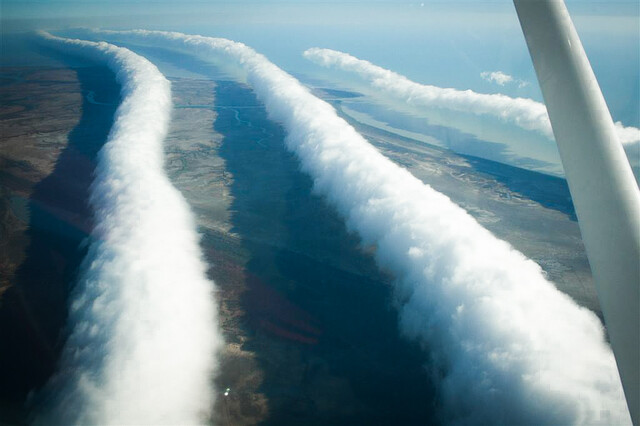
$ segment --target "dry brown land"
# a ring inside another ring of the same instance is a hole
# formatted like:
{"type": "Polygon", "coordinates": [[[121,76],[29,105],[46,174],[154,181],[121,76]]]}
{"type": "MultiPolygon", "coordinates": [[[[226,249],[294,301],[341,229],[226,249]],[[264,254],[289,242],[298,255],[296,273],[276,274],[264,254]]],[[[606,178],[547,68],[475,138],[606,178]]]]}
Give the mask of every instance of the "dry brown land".
{"type": "Polygon", "coordinates": [[[29,242],[26,233],[30,214],[26,206],[35,185],[51,174],[62,151],[68,144],[68,135],[80,120],[82,100],[80,83],[74,70],[64,69],[3,68],[0,72],[2,84],[0,88],[0,270],[0,297],[12,282],[16,269],[24,259],[26,248],[29,242]]]}

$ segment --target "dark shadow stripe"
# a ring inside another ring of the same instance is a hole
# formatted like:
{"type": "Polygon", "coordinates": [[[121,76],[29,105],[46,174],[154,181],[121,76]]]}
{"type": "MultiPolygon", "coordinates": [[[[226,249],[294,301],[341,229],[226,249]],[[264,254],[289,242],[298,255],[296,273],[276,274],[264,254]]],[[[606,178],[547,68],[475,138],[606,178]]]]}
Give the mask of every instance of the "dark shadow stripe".
{"type": "Polygon", "coordinates": [[[18,269],[12,286],[3,294],[0,309],[0,398],[4,407],[12,407],[22,413],[14,417],[15,421],[23,422],[26,414],[20,407],[24,404],[30,391],[40,388],[54,372],[65,338],[64,327],[67,315],[68,295],[77,277],[78,268],[86,252],[83,242],[92,228],[92,214],[88,205],[89,187],[92,181],[98,152],[105,142],[114,120],[114,113],[120,101],[119,87],[112,72],[104,67],[76,68],[82,92],[82,114],[79,122],[68,137],[68,144],[59,157],[52,173],[34,186],[28,205],[30,216],[27,234],[29,242],[24,262],[18,269]],[[90,91],[95,92],[95,97],[110,105],[95,105],[85,98],[90,91]]]}

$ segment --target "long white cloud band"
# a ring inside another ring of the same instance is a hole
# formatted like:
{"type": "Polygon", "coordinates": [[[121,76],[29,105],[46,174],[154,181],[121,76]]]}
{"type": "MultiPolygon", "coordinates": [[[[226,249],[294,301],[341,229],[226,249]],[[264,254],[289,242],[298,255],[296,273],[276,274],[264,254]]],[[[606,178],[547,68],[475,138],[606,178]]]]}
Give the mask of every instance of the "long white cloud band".
{"type": "MultiPolygon", "coordinates": [[[[329,49],[311,48],[304,52],[304,57],[324,67],[333,67],[348,72],[355,73],[378,92],[418,107],[438,107],[480,115],[484,114],[494,116],[513,123],[527,130],[534,130],[551,139],[553,135],[549,119],[544,104],[526,98],[513,98],[500,94],[483,94],[468,90],[459,90],[420,84],[412,81],[401,75],[345,53],[329,49]]],[[[626,127],[616,121],[615,126],[621,143],[627,144],[640,142],[640,129],[633,127],[626,127]]]]}
{"type": "Polygon", "coordinates": [[[67,54],[80,55],[110,67],[120,84],[122,100],[106,143],[99,153],[90,199],[95,217],[95,227],[79,281],[72,294],[68,321],[70,333],[64,349],[59,370],[41,393],[43,403],[38,421],[44,424],[193,424],[206,422],[213,404],[213,393],[210,383],[215,367],[215,352],[221,342],[218,332],[212,282],[206,278],[206,266],[200,251],[196,225],[184,198],[170,183],[163,169],[163,141],[167,133],[171,107],[170,84],[152,63],[128,50],[108,44],[62,38],[40,33],[46,44],[67,54]]]}

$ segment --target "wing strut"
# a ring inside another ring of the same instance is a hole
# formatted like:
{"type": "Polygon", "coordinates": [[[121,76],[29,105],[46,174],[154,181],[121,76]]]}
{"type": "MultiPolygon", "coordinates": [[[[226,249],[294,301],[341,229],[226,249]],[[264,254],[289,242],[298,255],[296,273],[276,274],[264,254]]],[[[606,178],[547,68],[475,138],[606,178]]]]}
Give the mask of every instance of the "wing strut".
{"type": "Polygon", "coordinates": [[[638,426],[640,398],[640,193],[622,146],[617,137],[612,119],[589,62],[564,2],[560,0],[513,0],[516,9],[548,111],[578,219],[583,240],[592,271],[597,292],[633,422],[638,426]]]}

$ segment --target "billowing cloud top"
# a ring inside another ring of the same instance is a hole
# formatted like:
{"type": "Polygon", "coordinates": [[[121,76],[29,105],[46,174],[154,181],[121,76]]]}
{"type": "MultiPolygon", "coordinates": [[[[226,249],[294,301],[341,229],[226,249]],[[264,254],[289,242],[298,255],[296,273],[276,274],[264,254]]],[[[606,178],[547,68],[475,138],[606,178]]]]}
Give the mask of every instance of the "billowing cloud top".
{"type": "MultiPolygon", "coordinates": [[[[544,105],[531,99],[515,98],[500,94],[483,94],[468,90],[463,91],[450,88],[444,88],[416,83],[401,75],[345,53],[329,49],[311,48],[304,52],[304,57],[325,67],[335,67],[342,70],[355,73],[374,87],[377,91],[416,106],[440,107],[462,112],[467,112],[480,115],[487,114],[509,121],[525,129],[536,131],[551,139],[553,138],[552,128],[544,105]]],[[[633,127],[625,127],[618,121],[616,127],[619,139],[624,144],[634,144],[640,142],[640,129],[633,127]]],[[[502,84],[509,82],[512,77],[500,72],[487,73],[484,77],[502,84]]]]}
{"type": "MultiPolygon", "coordinates": [[[[283,124],[288,133],[286,144],[300,159],[302,169],[313,177],[315,190],[324,196],[341,214],[350,229],[357,232],[365,245],[375,245],[377,263],[397,276],[395,294],[403,335],[421,342],[429,355],[431,372],[441,388],[444,421],[480,424],[625,424],[630,422],[613,355],[605,340],[602,325],[593,313],[580,307],[546,280],[540,267],[483,228],[459,206],[383,156],[337,114],[330,105],[314,96],[294,78],[245,45],[222,39],[163,32],[137,30],[125,32],[97,32],[101,35],[137,43],[151,43],[189,51],[202,58],[222,57],[244,69],[248,81],[265,105],[271,118],[283,124]]],[[[468,105],[467,94],[477,100],[478,108],[490,108],[485,98],[476,94],[438,89],[428,95],[455,105],[468,105]]],[[[531,101],[497,97],[507,106],[514,101],[530,126],[538,125],[546,112],[531,101]]],[[[394,74],[376,68],[380,81],[394,74]]],[[[355,58],[332,56],[358,67],[355,58]]],[[[412,85],[403,83],[409,95],[412,85]]]]}
{"type": "Polygon", "coordinates": [[[195,223],[186,203],[164,173],[162,144],[167,132],[171,106],[170,85],[154,65],[129,50],[104,43],[65,39],[41,33],[44,42],[62,52],[91,58],[113,70],[121,87],[122,102],[117,110],[114,123],[106,143],[100,152],[90,198],[95,216],[95,228],[79,281],[72,295],[69,317],[70,334],[64,349],[59,370],[41,393],[39,399],[43,401],[37,421],[46,424],[193,424],[205,422],[213,402],[210,383],[216,349],[222,340],[217,333],[216,310],[213,300],[213,285],[206,277],[206,267],[201,256],[195,223]]]}

